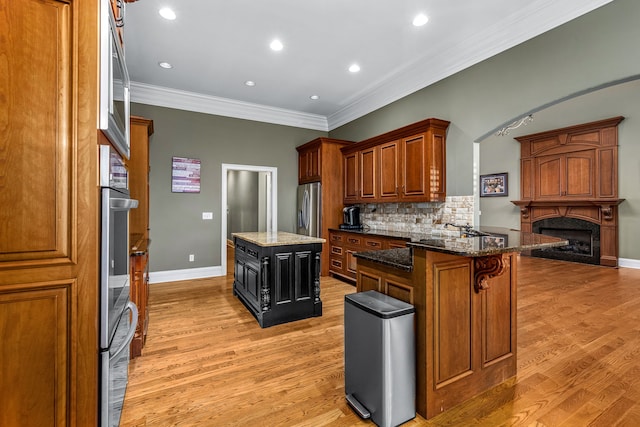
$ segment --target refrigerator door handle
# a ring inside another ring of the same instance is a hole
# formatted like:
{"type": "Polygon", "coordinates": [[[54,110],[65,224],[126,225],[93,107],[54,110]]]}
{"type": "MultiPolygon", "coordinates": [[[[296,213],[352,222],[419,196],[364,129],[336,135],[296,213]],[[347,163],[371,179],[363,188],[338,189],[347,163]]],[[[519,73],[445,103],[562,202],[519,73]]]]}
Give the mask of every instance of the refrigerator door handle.
{"type": "Polygon", "coordinates": [[[302,212],[302,225],[307,231],[309,227],[310,205],[310,199],[309,192],[306,188],[303,195],[302,212]]]}

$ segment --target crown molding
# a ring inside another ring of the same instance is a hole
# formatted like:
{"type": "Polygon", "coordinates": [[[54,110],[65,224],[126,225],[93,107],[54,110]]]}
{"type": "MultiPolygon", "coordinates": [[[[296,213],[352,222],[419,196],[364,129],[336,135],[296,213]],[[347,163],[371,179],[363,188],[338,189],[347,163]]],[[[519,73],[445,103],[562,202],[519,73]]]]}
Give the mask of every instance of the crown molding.
{"type": "Polygon", "coordinates": [[[323,131],[328,131],[327,119],[323,116],[296,111],[249,103],[230,99],[146,84],[137,82],[131,82],[131,102],[146,104],[223,116],[301,128],[323,131]]]}

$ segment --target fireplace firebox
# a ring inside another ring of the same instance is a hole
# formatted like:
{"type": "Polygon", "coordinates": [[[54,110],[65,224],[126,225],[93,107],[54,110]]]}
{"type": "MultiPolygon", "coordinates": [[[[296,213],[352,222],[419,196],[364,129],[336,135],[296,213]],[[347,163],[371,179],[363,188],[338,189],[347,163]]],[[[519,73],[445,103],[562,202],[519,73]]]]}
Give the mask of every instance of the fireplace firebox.
{"type": "Polygon", "coordinates": [[[535,221],[532,225],[532,231],[535,233],[543,234],[566,239],[569,243],[567,246],[530,251],[532,256],[569,261],[585,263],[597,265],[600,264],[600,225],[587,221],[573,218],[561,217],[557,217],[535,221]]]}

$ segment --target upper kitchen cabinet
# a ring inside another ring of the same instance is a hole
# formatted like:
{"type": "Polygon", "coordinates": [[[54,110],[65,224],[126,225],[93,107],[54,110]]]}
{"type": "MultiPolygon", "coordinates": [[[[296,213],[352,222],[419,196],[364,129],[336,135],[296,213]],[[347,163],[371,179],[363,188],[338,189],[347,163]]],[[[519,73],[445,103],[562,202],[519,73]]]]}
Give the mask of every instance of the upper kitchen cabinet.
{"type": "Polygon", "coordinates": [[[92,426],[98,424],[98,253],[99,230],[98,146],[99,1],[40,0],[0,0],[0,257],[0,360],[3,368],[0,377],[0,426],[92,426]]]}
{"type": "MultiPolygon", "coordinates": [[[[321,214],[322,230],[321,237],[328,241],[328,229],[333,227],[337,228],[342,221],[342,201],[344,197],[343,189],[344,169],[340,166],[343,159],[341,148],[354,144],[349,141],[321,137],[313,140],[296,148],[299,154],[299,185],[311,182],[321,182],[321,214]]],[[[321,258],[321,276],[329,275],[329,256],[328,243],[324,243],[321,258]]]]}
{"type": "Polygon", "coordinates": [[[431,118],[392,131],[355,144],[342,150],[345,170],[345,204],[376,202],[425,202],[444,201],[446,194],[446,132],[450,122],[431,118]]]}
{"type": "Polygon", "coordinates": [[[320,166],[321,160],[322,143],[321,140],[316,140],[299,147],[297,147],[298,155],[299,184],[303,184],[313,182],[321,182],[321,170],[320,166]]]}
{"type": "Polygon", "coordinates": [[[149,154],[149,150],[150,138],[154,131],[153,125],[153,121],[142,117],[132,116],[130,120],[131,124],[131,149],[130,159],[127,162],[128,170],[130,197],[139,201],[137,208],[130,211],[130,234],[148,239],[149,235],[149,175],[150,171],[149,154]]]}

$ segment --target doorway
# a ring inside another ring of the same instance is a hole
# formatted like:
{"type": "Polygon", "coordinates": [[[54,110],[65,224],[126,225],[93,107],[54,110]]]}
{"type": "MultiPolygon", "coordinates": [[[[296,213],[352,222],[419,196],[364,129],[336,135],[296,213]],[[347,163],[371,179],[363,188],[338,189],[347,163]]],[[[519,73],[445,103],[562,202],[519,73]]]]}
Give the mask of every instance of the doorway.
{"type": "Polygon", "coordinates": [[[221,253],[222,275],[227,275],[227,242],[233,232],[252,231],[277,231],[277,168],[273,167],[246,165],[222,164],[221,205],[221,253]]]}

